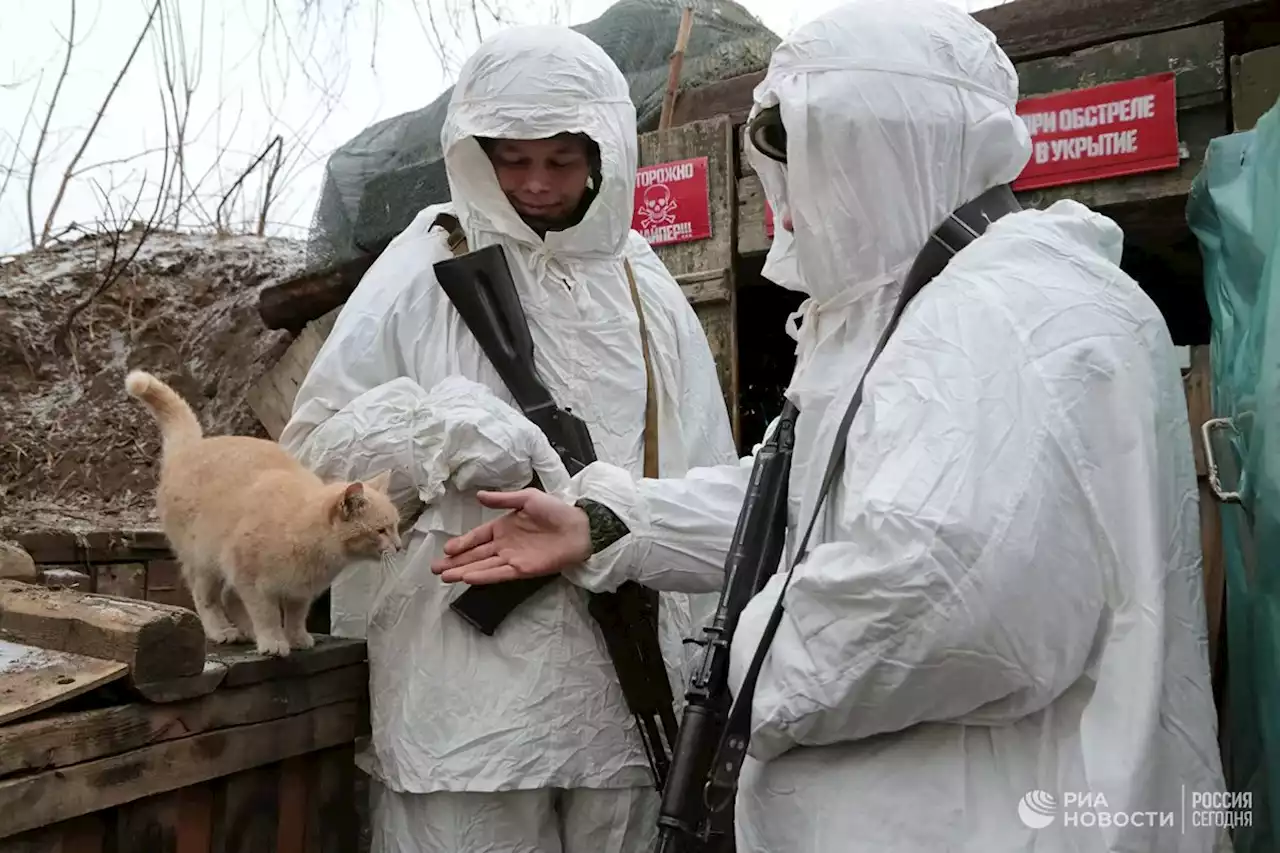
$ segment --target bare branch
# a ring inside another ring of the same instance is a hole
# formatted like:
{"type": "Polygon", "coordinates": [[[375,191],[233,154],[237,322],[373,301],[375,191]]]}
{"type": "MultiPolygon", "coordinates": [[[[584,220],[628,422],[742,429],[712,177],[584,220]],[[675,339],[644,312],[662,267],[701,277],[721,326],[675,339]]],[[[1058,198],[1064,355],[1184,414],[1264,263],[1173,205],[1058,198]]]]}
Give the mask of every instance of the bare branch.
{"type": "MultiPolygon", "coordinates": [[[[39,85],[33,88],[32,98],[21,125],[17,138],[13,140],[13,150],[8,164],[5,168],[3,181],[0,185],[0,200],[3,198],[10,182],[15,173],[17,160],[21,153],[21,146],[28,125],[34,114],[35,103],[39,90],[39,85]]],[[[34,174],[28,174],[27,179],[29,184],[34,178],[34,174]]]]}
{"type": "Polygon", "coordinates": [[[280,170],[283,150],[283,142],[281,137],[277,136],[273,142],[275,149],[275,158],[266,178],[263,197],[260,209],[256,234],[260,237],[265,235],[266,224],[269,207],[274,199],[272,195],[272,189],[277,176],[280,170]]]}
{"type": "Polygon", "coordinates": [[[34,187],[41,152],[48,135],[49,128],[59,95],[68,73],[74,48],[75,28],[77,5],[76,0],[70,0],[70,25],[66,43],[66,49],[63,66],[59,74],[37,142],[35,150],[31,158],[27,188],[27,212],[29,235],[33,249],[37,246],[37,238],[35,228],[34,201],[34,187]]]}
{"type": "Polygon", "coordinates": [[[266,157],[271,151],[273,147],[282,146],[283,142],[282,137],[276,135],[258,156],[242,173],[232,186],[223,196],[216,213],[216,223],[220,232],[230,230],[224,222],[222,211],[224,206],[239,189],[248,176],[266,157]]]}
{"type": "Polygon", "coordinates": [[[129,55],[113,82],[96,114],[92,123],[85,134],[81,145],[64,171],[62,180],[47,214],[41,237],[41,244],[47,241],[56,215],[76,166],[87,148],[110,103],[120,83],[129,69],[138,51],[151,28],[153,22],[160,9],[160,0],[156,1],[129,55]]]}
{"type": "MultiPolygon", "coordinates": [[[[133,200],[127,212],[119,219],[114,228],[111,257],[102,275],[102,280],[90,294],[72,306],[61,322],[53,338],[54,346],[66,352],[69,335],[76,317],[113,284],[134,262],[147,240],[156,230],[163,217],[165,194],[163,190],[167,183],[166,177],[171,167],[167,145],[155,205],[148,219],[142,225],[141,231],[131,253],[122,262],[118,262],[124,234],[134,230],[134,216],[141,204],[141,200],[147,184],[145,174],[139,183],[138,194],[133,200]]],[[[104,193],[105,205],[110,216],[111,208],[108,195],[104,193]]],[[[166,138],[169,129],[166,122],[166,138]]]]}

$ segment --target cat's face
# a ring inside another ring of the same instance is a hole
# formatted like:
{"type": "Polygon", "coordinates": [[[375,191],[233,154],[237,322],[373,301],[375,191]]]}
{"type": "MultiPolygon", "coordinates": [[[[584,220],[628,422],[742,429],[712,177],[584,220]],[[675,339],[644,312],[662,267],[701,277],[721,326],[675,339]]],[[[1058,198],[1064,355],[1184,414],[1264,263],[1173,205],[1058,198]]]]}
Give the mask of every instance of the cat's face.
{"type": "Polygon", "coordinates": [[[387,471],[367,481],[350,483],[339,495],[333,516],[334,524],[348,553],[353,557],[374,559],[385,558],[398,552],[402,545],[398,527],[400,519],[398,511],[386,493],[391,472],[387,471]]]}

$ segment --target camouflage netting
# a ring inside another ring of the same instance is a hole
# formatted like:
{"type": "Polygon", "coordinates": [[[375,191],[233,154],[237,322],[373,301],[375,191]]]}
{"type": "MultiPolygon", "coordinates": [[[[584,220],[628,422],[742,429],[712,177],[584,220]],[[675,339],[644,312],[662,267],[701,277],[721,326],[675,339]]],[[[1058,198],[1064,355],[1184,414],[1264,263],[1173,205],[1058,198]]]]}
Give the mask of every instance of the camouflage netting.
{"type": "MultiPolygon", "coordinates": [[[[313,269],[348,260],[383,245],[407,225],[421,208],[449,197],[440,148],[440,134],[452,87],[425,108],[376,123],[334,152],[327,163],[324,184],[311,229],[306,265],[313,269]]],[[[656,129],[682,10],[688,0],[620,0],[595,20],[573,27],[604,48],[628,79],[641,133],[656,129]]],[[[765,69],[779,38],[744,8],[730,0],[693,0],[694,18],[681,75],[681,91],[765,69]]]]}

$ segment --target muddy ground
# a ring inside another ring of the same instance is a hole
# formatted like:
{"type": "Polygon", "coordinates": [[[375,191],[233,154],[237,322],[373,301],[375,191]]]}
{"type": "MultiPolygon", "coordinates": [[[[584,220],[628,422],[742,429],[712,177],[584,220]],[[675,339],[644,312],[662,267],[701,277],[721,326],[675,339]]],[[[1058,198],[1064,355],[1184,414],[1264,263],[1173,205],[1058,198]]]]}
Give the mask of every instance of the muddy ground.
{"type": "MultiPolygon", "coordinates": [[[[264,283],[299,271],[305,258],[302,243],[276,238],[196,236],[161,232],[148,235],[132,264],[96,297],[113,249],[112,236],[94,236],[18,256],[0,264],[0,538],[31,529],[106,529],[155,527],[153,496],[159,447],[158,431],[146,410],[124,393],[123,380],[128,369],[145,368],[174,386],[194,407],[208,433],[266,436],[246,402],[248,389],[288,346],[288,333],[266,329],[256,313],[257,292],[264,283]],[[70,311],[85,302],[63,342],[56,339],[70,311]]],[[[116,263],[131,254],[141,231],[125,235],[116,263]]]]}

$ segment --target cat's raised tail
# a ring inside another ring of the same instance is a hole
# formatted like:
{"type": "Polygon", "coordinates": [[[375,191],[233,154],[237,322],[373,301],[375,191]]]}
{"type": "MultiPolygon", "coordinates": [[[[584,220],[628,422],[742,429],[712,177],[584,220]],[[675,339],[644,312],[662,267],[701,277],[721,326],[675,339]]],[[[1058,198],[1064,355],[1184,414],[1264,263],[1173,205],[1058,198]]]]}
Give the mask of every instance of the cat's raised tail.
{"type": "Polygon", "coordinates": [[[194,412],[184,399],[167,384],[145,371],[135,370],[128,374],[125,381],[126,391],[145,405],[159,424],[164,445],[168,448],[200,440],[203,436],[203,430],[194,412]]]}

